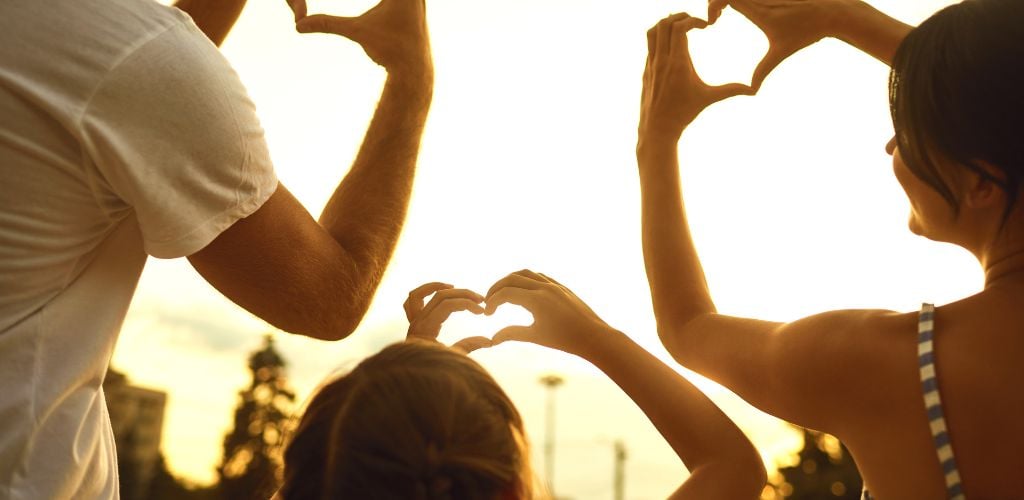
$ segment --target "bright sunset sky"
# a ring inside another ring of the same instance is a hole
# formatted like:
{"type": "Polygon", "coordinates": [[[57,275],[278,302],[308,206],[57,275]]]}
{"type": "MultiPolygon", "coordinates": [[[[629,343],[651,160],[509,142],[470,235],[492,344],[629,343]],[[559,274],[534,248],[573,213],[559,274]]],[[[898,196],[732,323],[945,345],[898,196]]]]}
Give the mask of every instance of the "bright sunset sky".
{"type": "MultiPolygon", "coordinates": [[[[503,275],[525,267],[544,272],[566,284],[612,325],[668,361],[657,338],[641,253],[639,188],[634,153],[647,28],[669,13],[683,11],[706,16],[703,0],[427,0],[437,78],[434,103],[423,144],[410,211],[398,249],[367,317],[352,338],[333,344],[276,333],[277,346],[287,359],[290,379],[303,401],[322,378],[403,337],[406,326],[401,304],[409,290],[427,281],[444,281],[483,292],[503,275]]],[[[979,265],[964,251],[918,238],[906,231],[908,206],[883,147],[892,134],[887,98],[887,67],[839,41],[827,40],[786,61],[768,79],[757,96],[731,99],[710,108],[685,132],[680,147],[686,207],[712,292],[721,313],[786,321],[830,309],[867,307],[911,311],[924,301],[946,303],[981,290],[979,265]]],[[[240,390],[248,384],[247,358],[271,328],[223,298],[195,273],[186,260],[149,260],[112,363],[135,383],[170,393],[162,444],[173,472],[198,482],[212,482],[240,390]]],[[[385,77],[354,42],[328,35],[298,35],[284,1],[251,1],[223,49],[257,105],[280,179],[317,216],[353,159],[385,77]]],[[[537,378],[554,371],[568,380],[558,393],[557,494],[580,499],[612,497],[613,440],[622,439],[628,448],[627,499],[665,498],[684,479],[686,470],[637,408],[598,371],[579,359],[530,345],[508,345],[472,355],[500,380],[525,416],[540,471],[545,397],[537,378]]],[[[712,29],[691,34],[696,69],[711,83],[746,81],[768,44],[762,34],[736,12],[729,10],[712,29]]],[[[785,424],[756,411],[720,387],[689,374],[747,431],[771,467],[786,462],[802,442],[785,424]]],[[[529,315],[508,306],[492,318],[452,317],[441,340],[491,333],[511,322],[530,322],[529,315]]],[[[875,7],[915,25],[949,0],[873,0],[875,7]]],[[[310,13],[359,14],[374,1],[310,1],[310,13]]]]}

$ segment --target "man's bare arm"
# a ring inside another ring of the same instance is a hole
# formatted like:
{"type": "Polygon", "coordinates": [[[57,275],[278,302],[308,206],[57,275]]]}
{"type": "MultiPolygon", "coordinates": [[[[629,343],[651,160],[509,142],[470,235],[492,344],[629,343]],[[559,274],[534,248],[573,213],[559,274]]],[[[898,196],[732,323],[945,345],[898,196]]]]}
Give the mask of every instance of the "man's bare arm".
{"type": "Polygon", "coordinates": [[[318,224],[283,186],[253,215],[234,224],[204,249],[189,257],[194,267],[221,292],[246,309],[283,330],[323,339],[336,340],[350,335],[367,310],[397,242],[409,202],[420,141],[432,97],[433,73],[422,0],[386,0],[359,18],[305,17],[297,24],[300,32],[324,31],[346,36],[361,44],[369,56],[388,70],[387,82],[357,158],[322,213],[318,224]]]}
{"type": "Polygon", "coordinates": [[[174,6],[189,14],[198,27],[202,30],[213,43],[219,47],[223,42],[236,22],[246,4],[246,0],[178,0],[174,6]]]}

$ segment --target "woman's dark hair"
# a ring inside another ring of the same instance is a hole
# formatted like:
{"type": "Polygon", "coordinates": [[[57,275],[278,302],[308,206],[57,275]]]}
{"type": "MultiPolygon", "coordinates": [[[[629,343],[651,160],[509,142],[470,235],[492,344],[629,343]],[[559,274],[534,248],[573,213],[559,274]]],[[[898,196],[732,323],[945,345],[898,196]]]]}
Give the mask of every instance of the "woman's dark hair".
{"type": "Polygon", "coordinates": [[[1006,193],[1008,201],[1003,217],[1004,224],[1017,200],[1024,174],[1024,0],[966,0],[961,3],[944,8],[909,33],[896,52],[890,76],[890,104],[897,144],[908,168],[919,178],[936,190],[959,213],[959,193],[955,183],[957,172],[948,169],[948,164],[966,168],[997,185],[1006,193]],[[999,170],[1002,175],[992,175],[978,163],[986,162],[999,170]]]}
{"type": "Polygon", "coordinates": [[[285,481],[279,493],[284,500],[360,499],[401,500],[492,500],[503,498],[532,499],[532,478],[521,416],[503,390],[483,368],[466,356],[433,342],[413,341],[391,345],[358,365],[353,371],[323,386],[311,401],[285,453],[285,481]]]}

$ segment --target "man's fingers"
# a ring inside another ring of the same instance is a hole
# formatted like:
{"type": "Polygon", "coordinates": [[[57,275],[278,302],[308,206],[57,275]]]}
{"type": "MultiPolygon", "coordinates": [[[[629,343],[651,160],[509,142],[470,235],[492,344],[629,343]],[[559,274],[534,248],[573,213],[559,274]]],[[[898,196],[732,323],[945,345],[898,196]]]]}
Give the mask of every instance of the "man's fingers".
{"type": "Polygon", "coordinates": [[[297,22],[307,16],[307,7],[306,0],[288,0],[289,7],[293,12],[295,21],[297,22]]]}
{"type": "Polygon", "coordinates": [[[466,354],[468,354],[478,349],[490,347],[492,346],[492,339],[480,336],[476,336],[463,339],[450,346],[452,349],[460,351],[466,354]]]}
{"type": "Polygon", "coordinates": [[[532,336],[533,332],[530,327],[518,326],[509,326],[497,332],[491,340],[491,346],[496,346],[504,342],[509,341],[532,342],[532,336]]]}
{"type": "Polygon", "coordinates": [[[656,26],[656,40],[655,55],[653,60],[656,65],[660,65],[668,62],[671,42],[671,26],[674,21],[680,19],[685,19],[688,15],[684,13],[669,16],[661,20],[656,26]]]}
{"type": "Polygon", "coordinates": [[[712,99],[712,103],[717,102],[732,97],[740,95],[753,95],[757,92],[752,87],[744,84],[734,83],[711,87],[709,91],[712,99]]]}
{"type": "Polygon", "coordinates": [[[354,41],[359,42],[356,38],[358,34],[357,23],[357,18],[333,16],[320,14],[315,14],[299,19],[296,23],[296,30],[301,33],[324,33],[335,34],[346,37],[354,41]]]}
{"type": "Polygon", "coordinates": [[[687,32],[694,29],[704,29],[709,23],[698,18],[688,17],[688,18],[676,21],[672,24],[671,37],[670,57],[674,62],[684,58],[692,68],[692,63],[689,52],[688,45],[687,32]]]}

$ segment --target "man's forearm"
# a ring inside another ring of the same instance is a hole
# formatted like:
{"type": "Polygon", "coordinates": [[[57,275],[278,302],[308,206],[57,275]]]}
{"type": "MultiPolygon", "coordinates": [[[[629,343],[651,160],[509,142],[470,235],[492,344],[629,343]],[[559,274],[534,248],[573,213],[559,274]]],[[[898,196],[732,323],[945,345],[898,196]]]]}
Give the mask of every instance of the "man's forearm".
{"type": "Polygon", "coordinates": [[[829,6],[833,36],[865,52],[886,64],[891,66],[896,51],[903,40],[913,27],[888,16],[860,0],[832,0],[829,6]]]}
{"type": "Polygon", "coordinates": [[[179,0],[173,5],[189,14],[197,25],[215,45],[220,46],[225,39],[237,20],[246,3],[246,0],[179,0]]]}
{"type": "Polygon", "coordinates": [[[360,317],[352,319],[356,324],[368,307],[393,252],[402,228],[411,194],[420,143],[432,98],[433,76],[431,69],[388,77],[379,103],[354,164],[328,202],[319,219],[320,223],[354,261],[355,276],[351,277],[354,303],[344,305],[360,317]]]}
{"type": "Polygon", "coordinates": [[[703,270],[691,237],[682,199],[676,148],[659,141],[654,145],[643,145],[638,150],[642,207],[642,236],[645,265],[660,337],[668,350],[674,353],[677,332],[691,320],[704,314],[716,312],[708,289],[703,270]]]}

